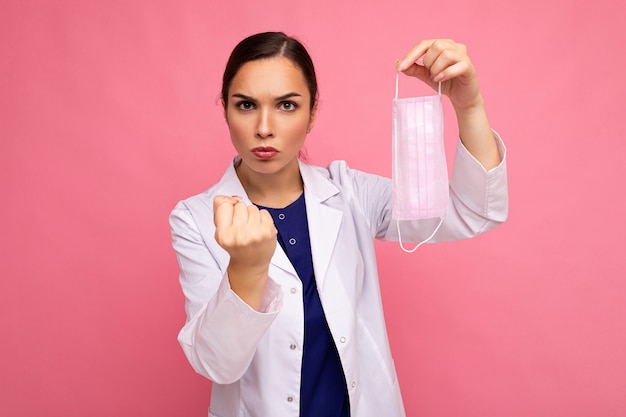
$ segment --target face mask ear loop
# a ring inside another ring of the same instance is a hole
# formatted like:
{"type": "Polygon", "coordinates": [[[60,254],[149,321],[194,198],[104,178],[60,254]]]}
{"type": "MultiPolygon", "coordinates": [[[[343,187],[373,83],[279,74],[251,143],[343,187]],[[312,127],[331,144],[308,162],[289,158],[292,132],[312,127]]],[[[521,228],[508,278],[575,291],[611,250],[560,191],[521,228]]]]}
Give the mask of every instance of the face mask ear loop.
{"type": "Polygon", "coordinates": [[[399,77],[399,73],[397,70],[396,75],[395,92],[395,98],[397,101],[398,97],[398,91],[399,77]]]}
{"type": "Polygon", "coordinates": [[[442,216],[439,223],[431,235],[426,239],[420,243],[416,245],[413,249],[406,249],[404,246],[401,238],[400,225],[399,226],[400,221],[398,219],[396,222],[398,234],[399,242],[401,249],[407,253],[412,253],[416,251],[420,246],[432,239],[439,229],[443,222],[444,218],[442,216]]]}

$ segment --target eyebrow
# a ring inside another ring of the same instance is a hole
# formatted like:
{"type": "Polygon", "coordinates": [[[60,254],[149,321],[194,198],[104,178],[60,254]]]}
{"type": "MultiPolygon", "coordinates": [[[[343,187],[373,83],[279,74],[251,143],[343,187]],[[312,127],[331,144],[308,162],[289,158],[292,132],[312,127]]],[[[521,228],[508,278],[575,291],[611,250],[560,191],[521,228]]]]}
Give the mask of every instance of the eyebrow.
{"type": "MultiPolygon", "coordinates": [[[[294,97],[301,97],[301,94],[295,92],[291,92],[286,94],[285,94],[275,98],[275,101],[279,101],[294,97]]],[[[247,96],[243,94],[239,93],[233,93],[232,96],[234,98],[240,98],[249,101],[257,101],[253,97],[247,96]]]]}

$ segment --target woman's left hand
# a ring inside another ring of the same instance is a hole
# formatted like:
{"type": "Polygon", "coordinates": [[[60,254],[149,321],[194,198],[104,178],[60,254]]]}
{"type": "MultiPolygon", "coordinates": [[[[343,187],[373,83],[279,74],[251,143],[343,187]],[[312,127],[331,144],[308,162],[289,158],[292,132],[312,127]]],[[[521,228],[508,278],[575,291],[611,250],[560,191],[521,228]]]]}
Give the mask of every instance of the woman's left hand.
{"type": "Polygon", "coordinates": [[[466,46],[448,39],[421,40],[401,60],[396,63],[396,69],[410,76],[414,76],[437,90],[439,81],[442,83],[442,93],[448,96],[453,106],[458,110],[468,109],[478,105],[483,105],[475,69],[468,55],[466,46]]]}
{"type": "Polygon", "coordinates": [[[466,148],[483,166],[487,171],[497,166],[501,161],[501,156],[487,117],[483,99],[480,93],[478,81],[475,69],[469,58],[465,45],[447,39],[421,40],[406,54],[404,58],[396,63],[397,70],[421,80],[435,89],[441,81],[442,93],[448,96],[455,110],[459,127],[459,133],[461,140],[466,148]]]}

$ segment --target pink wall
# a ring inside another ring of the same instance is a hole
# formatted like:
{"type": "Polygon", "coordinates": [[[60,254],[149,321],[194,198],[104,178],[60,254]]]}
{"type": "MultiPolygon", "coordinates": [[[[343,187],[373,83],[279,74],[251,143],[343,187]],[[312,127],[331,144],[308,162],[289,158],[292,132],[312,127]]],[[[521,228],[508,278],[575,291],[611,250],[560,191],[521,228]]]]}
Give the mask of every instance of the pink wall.
{"type": "MultiPolygon", "coordinates": [[[[210,383],[193,373],[177,344],[176,335],[184,320],[183,301],[177,282],[177,267],[170,243],[167,215],[175,203],[215,182],[233,153],[216,99],[226,55],[239,39],[256,31],[280,29],[296,35],[308,45],[318,67],[322,101],[318,123],[307,144],[311,162],[322,164],[341,157],[357,168],[390,174],[390,106],[394,85],[394,62],[420,38],[448,36],[467,44],[478,69],[493,124],[501,132],[509,148],[510,220],[500,229],[470,241],[427,246],[408,256],[392,243],[379,244],[380,269],[390,335],[409,416],[595,416],[626,416],[626,292],[624,163],[626,130],[624,122],[626,7],[621,1],[384,1],[378,7],[362,1],[256,2],[77,0],[4,0],[0,6],[0,176],[2,232],[0,236],[0,416],[206,416],[210,383]]],[[[451,150],[455,140],[453,117],[448,106],[448,143],[451,150]]],[[[426,88],[404,82],[406,94],[427,94],[426,88]]]]}

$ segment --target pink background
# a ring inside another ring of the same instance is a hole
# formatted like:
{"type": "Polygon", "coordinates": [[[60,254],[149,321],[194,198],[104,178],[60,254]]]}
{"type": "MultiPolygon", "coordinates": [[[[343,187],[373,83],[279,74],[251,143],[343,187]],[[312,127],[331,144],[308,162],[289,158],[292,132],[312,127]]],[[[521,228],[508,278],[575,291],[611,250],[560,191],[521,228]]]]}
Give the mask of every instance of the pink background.
{"type": "MultiPolygon", "coordinates": [[[[510,219],[503,227],[473,240],[426,246],[409,256],[392,243],[378,243],[381,280],[391,341],[409,416],[626,416],[626,338],[625,175],[624,70],[626,62],[626,7],[622,1],[389,1],[370,3],[359,1],[251,1],[3,0],[0,6],[0,175],[2,232],[0,236],[0,416],[206,416],[211,384],[191,371],[175,338],[184,321],[183,298],[177,283],[177,265],[170,244],[168,214],[178,200],[204,190],[218,179],[233,153],[217,99],[223,67],[231,48],[246,35],[265,30],[283,30],[300,38],[309,48],[318,68],[321,98],[320,116],[307,146],[311,163],[324,164],[333,159],[346,159],[354,167],[386,175],[391,174],[390,117],[395,61],[421,38],[448,37],[466,43],[478,71],[492,122],[509,148],[510,219]]],[[[451,157],[456,135],[453,113],[447,106],[447,146],[451,157]]],[[[431,93],[426,88],[403,78],[400,88],[404,95],[431,93]]]]}

